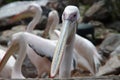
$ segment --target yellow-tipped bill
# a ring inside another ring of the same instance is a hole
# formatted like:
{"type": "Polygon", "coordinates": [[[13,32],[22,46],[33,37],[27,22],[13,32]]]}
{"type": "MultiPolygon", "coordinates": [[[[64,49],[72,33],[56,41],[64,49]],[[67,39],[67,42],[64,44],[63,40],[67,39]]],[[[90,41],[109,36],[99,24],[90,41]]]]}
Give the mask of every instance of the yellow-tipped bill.
{"type": "Polygon", "coordinates": [[[63,54],[64,56],[63,52],[64,54],[64,50],[67,40],[67,39],[69,35],[69,29],[70,21],[66,20],[65,20],[63,24],[62,31],[59,39],[56,47],[55,50],[52,62],[51,68],[50,77],[54,77],[57,73],[60,63],[62,59],[63,54]]]}
{"type": "MultiPolygon", "coordinates": [[[[18,48],[18,44],[15,42],[13,43],[11,43],[11,44],[3,58],[0,63],[0,72],[1,72],[7,62],[10,57],[18,48]]],[[[12,63],[11,62],[11,64],[12,64],[12,63]]]]}

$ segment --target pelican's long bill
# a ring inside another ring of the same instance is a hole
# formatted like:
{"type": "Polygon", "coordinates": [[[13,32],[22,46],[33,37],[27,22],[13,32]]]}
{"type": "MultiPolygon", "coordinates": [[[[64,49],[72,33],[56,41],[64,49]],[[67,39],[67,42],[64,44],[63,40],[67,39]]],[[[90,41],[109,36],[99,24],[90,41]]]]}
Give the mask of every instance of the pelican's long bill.
{"type": "MultiPolygon", "coordinates": [[[[0,63],[0,72],[1,72],[8,60],[13,53],[17,50],[18,50],[18,43],[16,43],[16,40],[13,44],[12,42],[11,44],[6,52],[6,53],[0,63]]],[[[11,62],[11,64],[12,64],[12,63],[11,62]]]]}
{"type": "Polygon", "coordinates": [[[69,35],[70,31],[69,30],[69,26],[71,22],[69,20],[65,20],[63,24],[63,25],[60,37],[57,44],[54,55],[53,54],[53,58],[51,68],[50,77],[54,77],[56,74],[58,70],[60,63],[62,59],[63,54],[64,56],[63,52],[64,54],[64,49],[69,35]]]}

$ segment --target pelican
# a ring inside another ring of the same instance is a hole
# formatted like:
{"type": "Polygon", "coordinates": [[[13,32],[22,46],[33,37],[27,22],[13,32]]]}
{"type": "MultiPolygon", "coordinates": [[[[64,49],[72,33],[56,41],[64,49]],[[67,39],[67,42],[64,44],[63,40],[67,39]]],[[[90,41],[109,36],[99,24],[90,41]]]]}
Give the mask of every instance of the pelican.
{"type": "MultiPolygon", "coordinates": [[[[13,67],[15,63],[15,59],[12,55],[10,58],[3,69],[0,73],[0,77],[3,78],[11,78],[12,67],[13,67]]],[[[5,51],[1,49],[0,50],[0,61],[1,61],[5,54],[5,51]]]]}
{"type": "MultiPolygon", "coordinates": [[[[78,64],[85,65],[83,66],[93,74],[95,74],[95,71],[96,73],[100,65],[100,60],[102,60],[101,56],[99,55],[95,46],[88,40],[76,34],[75,35],[75,40],[74,47],[76,51],[78,54],[75,54],[75,55],[77,59],[78,64]],[[86,64],[82,62],[81,62],[80,58],[81,60],[81,56],[85,57],[85,58],[90,64],[90,66],[86,66],[88,65],[86,64]],[[93,65],[94,66],[92,63],[94,62],[90,61],[94,58],[95,66],[96,66],[94,69],[93,65]],[[89,51],[87,51],[83,49],[87,49],[89,51]],[[86,56],[89,55],[90,57],[90,58],[86,56]],[[89,67],[91,67],[92,65],[93,69],[89,67]],[[80,53],[84,53],[85,54],[80,54],[80,53]],[[95,69],[96,67],[96,71],[95,69]]],[[[49,13],[48,22],[47,26],[43,34],[45,38],[47,35],[49,31],[50,40],[51,39],[56,40],[56,38],[57,40],[60,34],[60,31],[55,29],[56,25],[57,27],[59,22],[59,17],[57,12],[54,10],[49,13]]]]}
{"type": "Polygon", "coordinates": [[[58,40],[58,36],[59,37],[55,32],[54,29],[55,31],[56,26],[60,25],[59,24],[59,19],[58,12],[55,10],[53,10],[49,13],[48,18],[47,25],[43,33],[43,37],[46,38],[47,38],[48,34],[50,38],[50,40],[58,40]]]}
{"type": "Polygon", "coordinates": [[[59,40],[58,41],[54,54],[52,63],[51,68],[50,76],[53,77],[55,76],[58,70],[59,67],[59,77],[66,78],[70,77],[71,73],[70,72],[71,62],[73,54],[72,55],[73,51],[74,45],[76,50],[85,60],[83,61],[87,60],[86,62],[88,63],[82,63],[84,66],[87,65],[86,67],[89,69],[92,74],[96,74],[95,73],[97,69],[96,69],[98,65],[99,63],[100,65],[99,59],[101,59],[101,57],[97,52],[97,51],[93,45],[92,43],[91,43],[87,40],[77,35],[74,34],[76,33],[77,21],[79,20],[80,16],[78,8],[74,6],[67,6],[64,11],[62,15],[62,19],[63,23],[62,29],[59,40]]]}

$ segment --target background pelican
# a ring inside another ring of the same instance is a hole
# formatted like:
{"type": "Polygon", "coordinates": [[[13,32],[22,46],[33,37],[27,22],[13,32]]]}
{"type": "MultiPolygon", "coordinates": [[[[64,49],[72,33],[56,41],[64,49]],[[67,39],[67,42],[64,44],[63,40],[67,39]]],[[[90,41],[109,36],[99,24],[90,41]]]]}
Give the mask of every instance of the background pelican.
{"type": "Polygon", "coordinates": [[[46,38],[47,38],[48,35],[50,39],[51,40],[58,40],[58,36],[59,37],[55,32],[56,31],[54,31],[59,24],[59,19],[58,12],[56,10],[52,10],[49,14],[48,16],[47,25],[43,33],[43,37],[46,38]]]}

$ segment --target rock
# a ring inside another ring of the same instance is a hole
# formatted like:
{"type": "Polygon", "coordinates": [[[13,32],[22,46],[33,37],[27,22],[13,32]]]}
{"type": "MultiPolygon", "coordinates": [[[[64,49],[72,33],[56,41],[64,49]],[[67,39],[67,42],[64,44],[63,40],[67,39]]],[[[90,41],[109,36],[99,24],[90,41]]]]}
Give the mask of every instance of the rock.
{"type": "Polygon", "coordinates": [[[9,19],[4,19],[0,20],[0,31],[2,31],[10,29],[14,26],[20,24],[20,22],[13,23],[9,23],[8,20],[9,19]]]}
{"type": "Polygon", "coordinates": [[[43,36],[42,35],[44,31],[45,30],[40,31],[42,30],[33,30],[33,32],[32,33],[39,36],[43,36]]]}
{"type": "Polygon", "coordinates": [[[119,56],[120,54],[120,45],[109,55],[112,56],[119,56]]]}
{"type": "Polygon", "coordinates": [[[111,20],[111,21],[120,20],[120,9],[119,11],[120,7],[120,0],[111,0],[107,1],[109,0],[104,0],[106,8],[107,8],[110,14],[112,19],[111,20]]]}
{"type": "Polygon", "coordinates": [[[104,28],[105,27],[103,23],[99,21],[93,21],[93,20],[89,22],[91,25],[95,26],[96,29],[97,27],[100,28],[104,28]]]}
{"type": "Polygon", "coordinates": [[[7,48],[8,47],[5,47],[1,45],[0,44],[0,49],[5,50],[6,52],[7,48]]]}
{"type": "Polygon", "coordinates": [[[9,40],[9,38],[2,36],[0,36],[0,45],[5,45],[6,46],[9,40]]]}
{"type": "Polygon", "coordinates": [[[77,29],[77,31],[76,31],[78,35],[79,35],[86,38],[91,40],[95,40],[95,35],[94,37],[95,30],[94,25],[93,25],[89,23],[88,24],[86,23],[79,23],[77,29]],[[88,37],[89,34],[91,37],[88,37]]]}
{"type": "MultiPolygon", "coordinates": [[[[26,56],[22,64],[22,68],[21,68],[22,70],[22,74],[27,78],[36,78],[37,76],[37,71],[35,67],[30,60],[27,55],[26,53],[26,56]]],[[[12,55],[16,58],[14,59],[17,59],[18,55],[19,54],[14,54],[12,55]]]]}
{"type": "Polygon", "coordinates": [[[115,30],[119,32],[120,32],[120,21],[115,21],[113,22],[112,22],[106,25],[107,28],[110,28],[115,30]]]}
{"type": "Polygon", "coordinates": [[[37,72],[35,66],[33,65],[27,55],[23,63],[22,68],[22,72],[25,77],[27,78],[31,77],[29,78],[33,78],[37,77],[37,72]]]}
{"type": "Polygon", "coordinates": [[[46,16],[42,16],[40,22],[36,25],[35,29],[44,30],[46,27],[47,21],[47,17],[46,16]]]}
{"type": "Polygon", "coordinates": [[[120,56],[114,56],[112,57],[108,60],[104,66],[100,67],[98,73],[96,73],[96,76],[111,75],[113,74],[116,75],[120,74],[120,56]]]}
{"type": "Polygon", "coordinates": [[[27,26],[24,25],[18,25],[20,26],[16,26],[9,30],[4,30],[6,31],[1,32],[0,40],[0,44],[3,45],[7,46],[9,41],[14,33],[20,32],[21,31],[25,31],[25,27],[27,26]]]}
{"type": "Polygon", "coordinates": [[[107,38],[103,41],[99,47],[98,52],[102,55],[104,55],[102,56],[108,59],[110,55],[110,53],[116,49],[120,44],[120,34],[109,34],[107,38]]]}
{"type": "Polygon", "coordinates": [[[0,0],[0,7],[2,4],[3,0],[0,0]]]}
{"type": "Polygon", "coordinates": [[[91,20],[96,20],[104,22],[107,21],[107,23],[110,17],[110,13],[109,15],[108,11],[104,5],[105,5],[104,1],[101,1],[101,0],[97,2],[92,5],[85,13],[83,17],[83,20],[81,21],[85,22],[89,22],[91,20]]]}
{"type": "Polygon", "coordinates": [[[83,4],[91,5],[95,2],[99,0],[81,0],[79,1],[83,4]]]}
{"type": "Polygon", "coordinates": [[[14,26],[11,30],[7,30],[3,31],[1,36],[3,36],[9,39],[10,39],[13,34],[21,31],[25,31],[25,27],[27,26],[23,25],[17,25],[19,26],[14,26]],[[8,33],[9,33],[9,34],[8,35],[8,33]]]}

